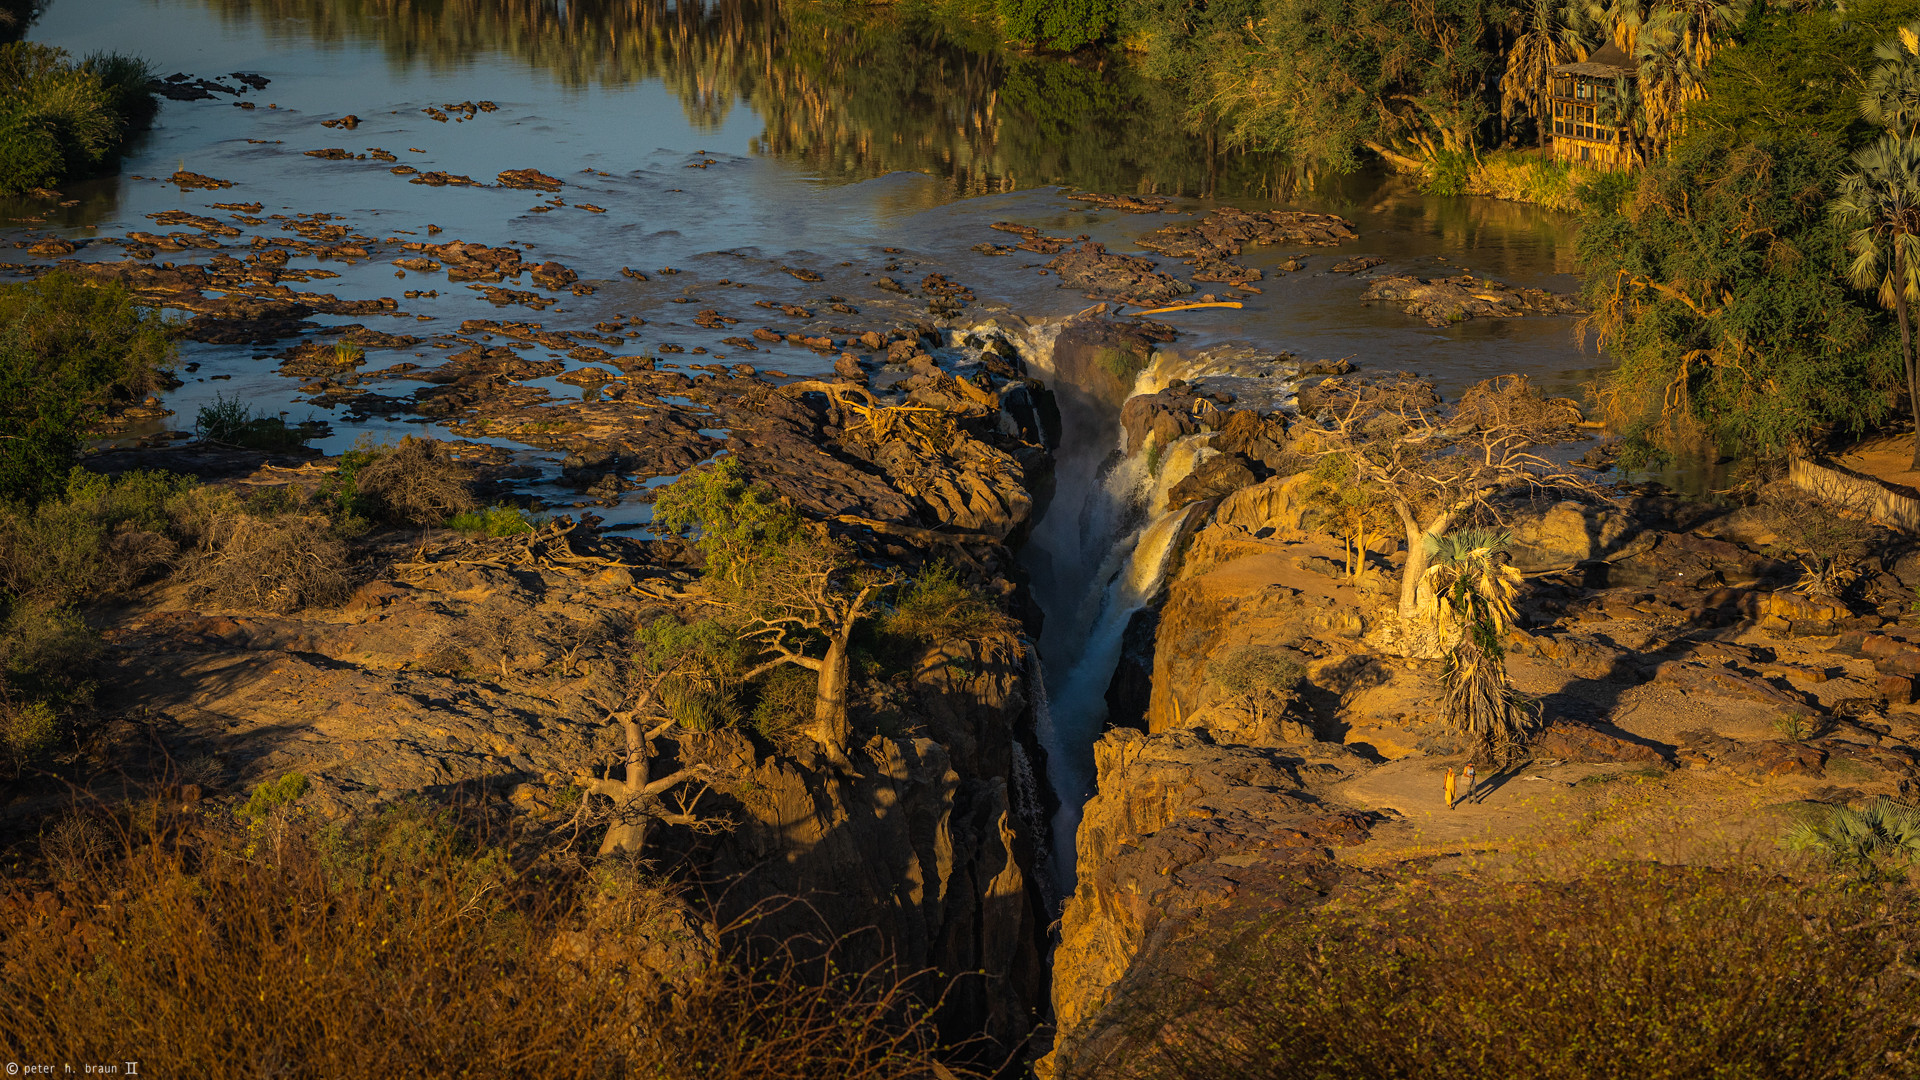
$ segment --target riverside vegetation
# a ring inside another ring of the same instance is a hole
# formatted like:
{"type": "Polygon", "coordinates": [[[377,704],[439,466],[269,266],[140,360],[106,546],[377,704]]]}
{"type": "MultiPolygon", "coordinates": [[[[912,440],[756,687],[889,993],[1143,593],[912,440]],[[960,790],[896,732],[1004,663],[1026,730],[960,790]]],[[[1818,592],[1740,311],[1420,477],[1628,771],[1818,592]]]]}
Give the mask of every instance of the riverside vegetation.
{"type": "Polygon", "coordinates": [[[1054,6],[1044,21],[1014,2],[997,8],[1007,34],[1047,48],[1073,48],[1098,39],[1129,53],[1184,100],[1188,122],[1241,149],[1278,154],[1304,177],[1384,163],[1420,174],[1432,191],[1525,199],[1579,214],[1579,253],[1591,336],[1615,362],[1597,388],[1609,425],[1626,440],[1630,462],[1677,453],[1777,454],[1875,430],[1916,394],[1902,296],[1920,297],[1913,268],[1896,208],[1920,199],[1911,164],[1891,147],[1913,136],[1911,106],[1902,95],[1916,62],[1911,43],[1920,6],[1907,0],[1798,4],[1764,0],[1701,4],[1656,0],[1439,0],[1399,5],[1350,0],[1254,0],[1201,4],[1177,0],[1121,0],[1054,6]],[[1639,168],[1608,174],[1554,162],[1528,147],[1544,142],[1551,67],[1585,57],[1609,41],[1627,52],[1638,73],[1611,101],[1639,168]]]}
{"type": "MultiPolygon", "coordinates": [[[[942,370],[931,322],[828,335],[834,382],[623,367],[624,421],[699,406],[702,418],[630,452],[666,461],[650,534],[637,540],[502,501],[505,454],[422,438],[317,456],[298,427],[218,395],[173,448],[82,453],[168,383],[176,330],[123,289],[57,271],[1,293],[0,740],[10,792],[0,963],[0,1048],[56,1046],[111,1060],[133,1039],[185,1071],[748,1076],[1441,1076],[1501,1070],[1576,1075],[1912,1076],[1910,925],[1919,650],[1910,615],[1920,564],[1898,538],[1805,500],[1760,470],[1735,505],[1605,489],[1557,452],[1583,414],[1517,378],[1487,380],[1445,404],[1430,381],[1371,375],[1302,381],[1298,411],[1240,403],[1204,376],[1137,399],[1154,518],[1178,533],[1158,592],[1129,623],[1093,796],[1080,823],[1076,891],[1057,912],[1036,868],[1047,846],[1020,547],[1049,477],[1046,393],[1003,330],[978,328],[965,375],[942,370]],[[1497,761],[1475,798],[1436,813],[1439,768],[1497,761]],[[1700,822],[1748,830],[1731,856],[1700,822]],[[1648,823],[1666,808],[1686,819],[1671,839],[1648,823]]],[[[1834,28],[1882,64],[1904,64],[1897,7],[1748,7],[1684,22],[1679,5],[1497,11],[1473,5],[1008,3],[1000,26],[1050,47],[1127,43],[1213,96],[1198,120],[1331,168],[1403,156],[1442,188],[1470,177],[1481,139],[1527,140],[1530,90],[1470,109],[1533,16],[1547,63],[1565,31],[1641,34],[1630,50],[1675,72],[1646,107],[1642,172],[1582,180],[1593,327],[1622,361],[1600,398],[1639,456],[1702,442],[1775,451],[1877,423],[1899,411],[1906,234],[1845,177],[1895,173],[1851,152],[1906,129],[1896,110],[1828,109],[1840,132],[1781,131],[1773,100],[1690,88],[1803,62],[1807,35],[1834,28]],[[1375,97],[1297,82],[1352,52],[1375,97]]],[[[1089,310],[1061,325],[1052,370],[1129,389],[1169,330],[1089,310]]],[[[462,424],[528,369],[478,348],[410,401],[462,424]]],[[[567,439],[581,488],[643,470],[598,451],[606,430],[568,426],[598,401],[524,431],[567,439]]],[[[363,347],[290,350],[345,382],[363,347]]],[[[1881,72],[1871,65],[1796,81],[1864,92],[1881,72]]],[[[240,305],[199,327],[257,321],[240,305]]]]}
{"type": "Polygon", "coordinates": [[[99,53],[76,61],[62,50],[30,42],[14,41],[0,46],[0,194],[44,193],[63,183],[114,169],[127,143],[150,125],[158,110],[157,97],[149,87],[155,76],[143,61],[119,54],[99,53]]]}

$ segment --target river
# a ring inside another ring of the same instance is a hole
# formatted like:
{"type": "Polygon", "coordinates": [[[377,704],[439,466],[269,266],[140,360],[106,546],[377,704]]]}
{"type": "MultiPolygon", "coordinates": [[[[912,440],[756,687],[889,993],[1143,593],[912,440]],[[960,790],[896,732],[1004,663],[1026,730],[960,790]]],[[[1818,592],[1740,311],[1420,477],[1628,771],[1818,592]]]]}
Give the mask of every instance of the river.
{"type": "MultiPolygon", "coordinates": [[[[742,0],[684,3],[621,0],[54,0],[28,37],[78,54],[111,49],[146,57],[158,70],[244,85],[232,73],[262,76],[265,87],[167,104],[115,176],[68,186],[64,208],[19,199],[0,203],[9,240],[68,237],[84,259],[124,257],[103,239],[154,228],[152,214],[218,215],[242,226],[229,248],[284,234],[293,215],[322,214],[385,245],[370,258],[289,264],[336,275],[307,286],[350,298],[397,297],[400,315],[314,320],[428,335],[409,360],[432,363],[436,328],[472,318],[530,318],[568,327],[637,317],[627,348],[658,351],[662,368],[726,357],[736,331],[695,325],[693,300],[735,312],[755,302],[809,307],[817,330],[917,315],[873,283],[940,272],[976,292],[963,319],[1045,324],[1090,302],[1035,270],[1043,259],[991,257],[974,251],[1000,220],[1101,240],[1118,252],[1165,220],[1067,201],[1069,189],[1172,195],[1176,211],[1283,206],[1344,214],[1362,234],[1339,255],[1379,255],[1385,272],[1459,268],[1525,286],[1571,291],[1571,231],[1562,217],[1520,204],[1421,195],[1402,179],[1368,175],[1305,180],[1270,158],[1225,154],[1186,127],[1173,95],[1115,60],[1099,63],[1010,55],[981,33],[901,13],[742,0]],[[492,305],[480,293],[391,265],[399,244],[429,237],[523,246],[530,260],[559,260],[596,289],[537,313],[492,305]],[[566,182],[556,194],[486,186],[498,172],[534,167],[566,182]],[[221,191],[184,191],[156,180],[182,169],[233,182],[221,191]],[[472,176],[481,186],[432,187],[394,168],[472,176]],[[238,217],[211,204],[259,202],[261,210],[238,217]],[[332,148],[353,156],[331,161],[307,152],[332,148]],[[357,127],[321,126],[352,113],[357,127]]],[[[1049,776],[1063,803],[1055,876],[1070,887],[1072,821],[1086,790],[1123,617],[1156,590],[1169,522],[1142,509],[1150,482],[1113,463],[1119,431],[1112,412],[1081,418],[1062,442],[1059,491],[1026,556],[1049,625],[1041,649],[1050,701],[1049,776]]],[[[1488,320],[1435,329],[1391,307],[1360,305],[1361,280],[1320,270],[1333,259],[1310,252],[1304,272],[1276,274],[1289,249],[1254,249],[1243,260],[1269,275],[1243,309],[1179,315],[1183,350],[1237,342],[1312,359],[1349,357],[1364,369],[1420,371],[1452,390],[1489,375],[1525,371],[1550,392],[1576,394],[1598,360],[1576,343],[1572,319],[1488,320]]],[[[185,384],[164,397],[178,431],[217,396],[240,397],[258,412],[329,424],[315,445],[328,451],[435,426],[420,417],[363,412],[303,393],[264,347],[184,342],[185,384]]],[[[527,465],[527,489],[563,511],[579,496],[553,483],[559,451],[474,433],[527,465]]],[[[821,375],[831,363],[799,348],[777,354],[786,375],[821,375]]],[[[634,495],[596,511],[614,524],[644,522],[648,506],[634,495]]],[[[216,252],[190,247],[156,259],[201,262],[216,252]]],[[[536,384],[558,396],[592,391],[546,378],[536,384]]]]}

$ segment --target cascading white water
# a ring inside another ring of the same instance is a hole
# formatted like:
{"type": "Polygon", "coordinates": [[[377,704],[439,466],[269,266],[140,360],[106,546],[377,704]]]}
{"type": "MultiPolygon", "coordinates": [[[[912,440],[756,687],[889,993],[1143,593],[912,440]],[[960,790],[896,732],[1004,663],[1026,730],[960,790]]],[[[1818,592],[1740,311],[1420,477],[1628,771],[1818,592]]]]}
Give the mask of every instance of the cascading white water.
{"type": "MultiPolygon", "coordinates": [[[[1203,435],[1180,439],[1154,456],[1154,469],[1146,453],[1126,456],[1109,429],[1101,438],[1062,448],[1055,504],[1028,543],[1035,591],[1050,616],[1041,641],[1041,656],[1051,690],[1047,714],[1037,733],[1047,753],[1048,781],[1061,803],[1052,823],[1053,875],[1063,894],[1071,891],[1075,875],[1075,844],[1082,803],[1092,792],[1095,776],[1092,748],[1107,719],[1106,691],[1118,663],[1128,622],[1155,594],[1186,513],[1164,511],[1167,491],[1212,454],[1203,435]]],[[[1135,392],[1155,393],[1169,376],[1151,368],[1138,378],[1135,392]]]]}
{"type": "MultiPolygon", "coordinates": [[[[1053,363],[1057,327],[1035,327],[1022,346],[1030,368],[1046,379],[1062,397],[1063,429],[1055,457],[1055,493],[1022,552],[1035,597],[1048,616],[1038,648],[1045,679],[1036,672],[1036,734],[1047,755],[1047,779],[1060,804],[1052,823],[1052,877],[1063,895],[1072,891],[1076,874],[1076,833],[1084,803],[1096,780],[1092,747],[1108,720],[1106,694],[1118,664],[1130,618],[1156,596],[1187,511],[1165,511],[1168,491],[1212,455],[1210,432],[1184,437],[1151,453],[1128,454],[1116,419],[1120,403],[1078,394],[1053,363]]],[[[1154,394],[1174,381],[1226,363],[1217,356],[1184,357],[1161,353],[1136,378],[1131,395],[1154,394]]]]}
{"type": "Polygon", "coordinates": [[[1125,631],[1130,620],[1158,592],[1168,559],[1187,513],[1185,509],[1158,515],[1121,545],[1126,550],[1123,564],[1097,595],[1097,606],[1050,710],[1049,778],[1062,803],[1052,822],[1055,874],[1064,891],[1070,890],[1076,872],[1075,840],[1083,802],[1091,795],[1095,777],[1092,747],[1100,735],[1108,715],[1106,692],[1120,658],[1125,631]]]}

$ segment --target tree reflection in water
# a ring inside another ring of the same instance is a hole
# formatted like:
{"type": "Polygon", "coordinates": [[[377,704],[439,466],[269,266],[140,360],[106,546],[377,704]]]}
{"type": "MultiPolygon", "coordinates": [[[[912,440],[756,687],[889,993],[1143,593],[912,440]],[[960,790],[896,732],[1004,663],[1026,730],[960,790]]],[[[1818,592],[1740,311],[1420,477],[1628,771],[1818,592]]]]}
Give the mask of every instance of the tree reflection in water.
{"type": "Polygon", "coordinates": [[[854,181],[908,169],[942,178],[957,197],[1054,184],[1094,190],[1229,197],[1283,194],[1301,178],[1269,155],[1225,154],[1172,88],[1137,74],[1122,59],[1038,57],[1006,50],[953,0],[938,8],[910,4],[842,9],[769,0],[565,0],[204,0],[222,18],[260,22],[277,38],[305,37],[317,43],[377,42],[400,67],[454,71],[485,53],[516,58],[566,85],[616,87],[656,79],[677,95],[694,126],[714,130],[742,103],[765,123],[758,151],[799,164],[824,179],[854,181]]]}

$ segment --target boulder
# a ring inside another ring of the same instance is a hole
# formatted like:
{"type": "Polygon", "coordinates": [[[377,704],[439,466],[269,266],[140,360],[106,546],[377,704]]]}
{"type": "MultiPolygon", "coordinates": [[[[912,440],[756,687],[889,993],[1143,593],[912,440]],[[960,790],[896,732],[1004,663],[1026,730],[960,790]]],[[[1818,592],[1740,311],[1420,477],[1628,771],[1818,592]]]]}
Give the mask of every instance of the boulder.
{"type": "Polygon", "coordinates": [[[1532,740],[1530,749],[1535,758],[1552,757],[1572,762],[1592,763],[1619,762],[1652,765],[1665,765],[1665,759],[1658,749],[1591,726],[1558,719],[1532,740]]]}
{"type": "Polygon", "coordinates": [[[1518,516],[1512,523],[1512,565],[1526,574],[1570,567],[1582,562],[1615,560],[1653,548],[1656,536],[1641,529],[1624,511],[1613,505],[1566,501],[1555,504],[1542,513],[1518,516]]]}
{"type": "Polygon", "coordinates": [[[1258,478],[1245,460],[1235,454],[1221,454],[1208,459],[1190,474],[1175,484],[1168,492],[1166,510],[1171,511],[1201,500],[1221,497],[1257,483],[1258,478]]]}

